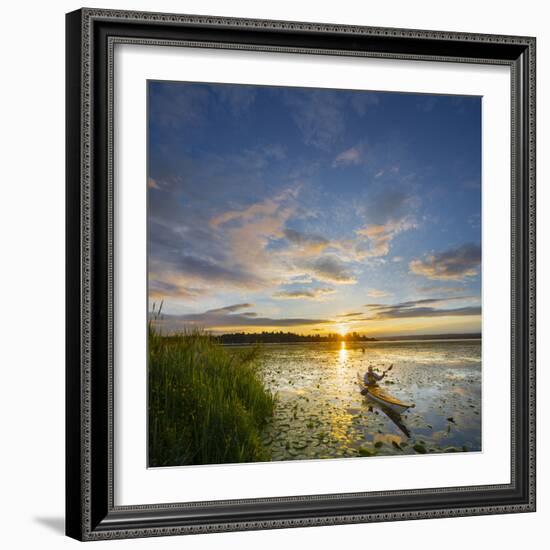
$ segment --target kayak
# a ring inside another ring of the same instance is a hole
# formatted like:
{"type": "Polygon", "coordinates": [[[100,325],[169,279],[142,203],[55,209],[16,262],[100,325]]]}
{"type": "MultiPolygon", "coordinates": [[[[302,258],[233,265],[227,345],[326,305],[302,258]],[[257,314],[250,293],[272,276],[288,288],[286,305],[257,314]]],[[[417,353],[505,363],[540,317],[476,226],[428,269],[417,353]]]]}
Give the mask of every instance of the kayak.
{"type": "Polygon", "coordinates": [[[363,379],[359,373],[357,374],[358,382],[361,387],[361,393],[379,405],[385,407],[398,414],[401,414],[410,408],[414,408],[416,404],[408,404],[404,403],[378,386],[369,386],[365,384],[363,379]]]}

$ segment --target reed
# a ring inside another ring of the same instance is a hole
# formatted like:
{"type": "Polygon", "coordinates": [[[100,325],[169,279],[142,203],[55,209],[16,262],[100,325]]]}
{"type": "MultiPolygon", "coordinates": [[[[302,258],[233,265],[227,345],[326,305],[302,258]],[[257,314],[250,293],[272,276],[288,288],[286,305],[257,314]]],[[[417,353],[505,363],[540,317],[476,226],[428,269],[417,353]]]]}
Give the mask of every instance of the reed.
{"type": "Polygon", "coordinates": [[[258,357],[260,352],[259,347],[229,350],[217,344],[214,338],[203,332],[195,331],[165,337],[150,323],[148,339],[149,347],[148,389],[149,439],[149,466],[154,467],[182,465],[247,462],[270,460],[268,452],[261,444],[261,430],[273,413],[275,400],[273,395],[265,389],[258,374],[258,357]]]}

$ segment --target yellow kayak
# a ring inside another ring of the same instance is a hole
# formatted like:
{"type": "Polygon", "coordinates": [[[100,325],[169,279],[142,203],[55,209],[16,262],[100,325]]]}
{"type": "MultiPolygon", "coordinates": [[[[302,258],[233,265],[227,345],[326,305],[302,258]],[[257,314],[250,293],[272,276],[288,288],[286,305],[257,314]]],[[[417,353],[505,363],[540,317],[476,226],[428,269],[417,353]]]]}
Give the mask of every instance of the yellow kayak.
{"type": "Polygon", "coordinates": [[[358,383],[361,388],[361,393],[376,403],[384,407],[386,407],[398,414],[405,412],[408,408],[414,408],[416,404],[408,404],[404,403],[384,390],[380,387],[376,385],[374,386],[365,385],[363,378],[357,373],[358,383]]]}

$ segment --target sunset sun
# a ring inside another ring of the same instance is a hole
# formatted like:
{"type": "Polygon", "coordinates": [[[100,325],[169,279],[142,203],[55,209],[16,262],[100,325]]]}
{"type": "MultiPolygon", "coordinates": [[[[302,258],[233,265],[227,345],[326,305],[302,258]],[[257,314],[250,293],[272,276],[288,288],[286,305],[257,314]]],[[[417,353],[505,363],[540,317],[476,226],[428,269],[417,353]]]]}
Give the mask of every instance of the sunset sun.
{"type": "Polygon", "coordinates": [[[338,327],[338,333],[343,337],[345,337],[348,333],[348,327],[346,326],[342,326],[342,325],[338,327]]]}

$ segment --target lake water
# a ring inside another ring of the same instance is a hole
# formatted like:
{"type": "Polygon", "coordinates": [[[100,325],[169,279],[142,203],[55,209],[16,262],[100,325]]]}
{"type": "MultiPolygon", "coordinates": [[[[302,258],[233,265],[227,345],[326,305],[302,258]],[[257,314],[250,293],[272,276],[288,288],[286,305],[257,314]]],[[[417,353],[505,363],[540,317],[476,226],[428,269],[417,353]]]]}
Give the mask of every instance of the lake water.
{"type": "Polygon", "coordinates": [[[360,456],[481,451],[481,340],[456,340],[451,341],[406,341],[393,342],[276,344],[263,346],[261,372],[265,385],[278,396],[275,415],[264,431],[263,444],[271,450],[273,460],[332,458],[360,456]],[[393,364],[393,369],[380,384],[382,388],[404,402],[417,405],[400,416],[390,415],[360,393],[356,372],[364,373],[370,364],[382,370],[393,364]]]}

